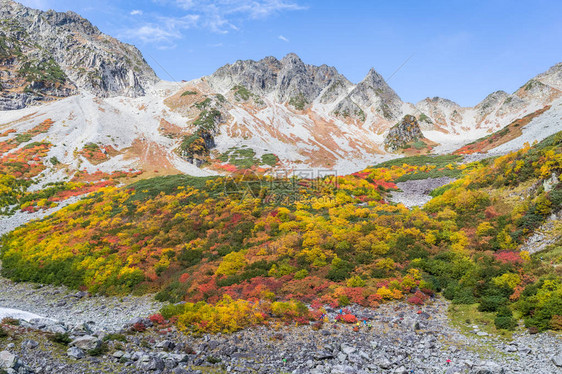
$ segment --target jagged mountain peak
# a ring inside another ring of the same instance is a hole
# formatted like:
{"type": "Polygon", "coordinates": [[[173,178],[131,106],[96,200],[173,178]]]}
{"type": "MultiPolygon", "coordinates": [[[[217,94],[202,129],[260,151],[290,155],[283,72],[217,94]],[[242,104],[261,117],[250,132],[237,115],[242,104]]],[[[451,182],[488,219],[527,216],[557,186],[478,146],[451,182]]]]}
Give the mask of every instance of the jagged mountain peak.
{"type": "Polygon", "coordinates": [[[287,55],[282,58],[281,63],[283,64],[302,65],[300,64],[304,65],[304,64],[301,58],[295,53],[288,53],[287,55]]]}
{"type": "Polygon", "coordinates": [[[436,96],[432,97],[428,97],[418,103],[425,103],[437,105],[439,104],[444,105],[455,107],[461,107],[459,104],[449,99],[444,98],[436,96]]]}
{"type": "Polygon", "coordinates": [[[558,90],[562,91],[562,63],[558,63],[550,68],[545,72],[538,75],[535,79],[558,90]]]}
{"type": "Polygon", "coordinates": [[[508,97],[511,95],[501,89],[490,94],[483,100],[478,104],[476,106],[477,110],[479,108],[484,108],[492,106],[502,102],[508,97]]]}
{"type": "Polygon", "coordinates": [[[59,12],[52,10],[43,11],[27,7],[17,2],[10,0],[0,0],[0,17],[5,18],[10,18],[32,16],[36,17],[41,16],[41,20],[36,19],[36,22],[43,20],[47,22],[53,26],[60,27],[77,32],[82,32],[89,35],[97,35],[101,34],[98,28],[89,21],[73,11],[59,12]]]}
{"type": "Polygon", "coordinates": [[[368,72],[365,78],[364,77],[364,81],[368,80],[375,81],[384,81],[384,78],[376,71],[374,67],[371,67],[368,72]]]}
{"type": "Polygon", "coordinates": [[[228,64],[220,68],[206,79],[212,88],[221,92],[226,92],[238,85],[242,85],[252,92],[259,95],[270,95],[279,102],[287,102],[297,98],[305,104],[310,104],[331,84],[336,80],[348,82],[335,68],[326,65],[318,66],[306,64],[295,53],[290,53],[279,60],[274,57],[267,57],[259,61],[251,60],[240,60],[232,64],[228,64]]]}
{"type": "Polygon", "coordinates": [[[373,90],[378,91],[379,95],[381,92],[394,97],[400,99],[393,89],[389,86],[383,77],[373,68],[371,68],[364,79],[357,85],[356,89],[360,90],[365,88],[373,90]]]}
{"type": "Polygon", "coordinates": [[[353,114],[361,118],[365,117],[365,111],[370,112],[386,120],[390,121],[398,119],[401,115],[402,102],[400,98],[393,89],[389,86],[381,75],[373,68],[371,68],[365,78],[353,88],[349,95],[338,104],[335,110],[336,113],[346,113],[353,114]]]}
{"type": "Polygon", "coordinates": [[[159,80],[138,49],[104,34],[87,20],[74,12],[43,11],[29,8],[10,0],[0,0],[0,38],[9,41],[8,48],[3,48],[0,60],[3,81],[9,82],[0,93],[0,109],[17,109],[36,103],[68,96],[83,90],[100,97],[121,96],[135,97],[144,95],[147,89],[159,80]]]}

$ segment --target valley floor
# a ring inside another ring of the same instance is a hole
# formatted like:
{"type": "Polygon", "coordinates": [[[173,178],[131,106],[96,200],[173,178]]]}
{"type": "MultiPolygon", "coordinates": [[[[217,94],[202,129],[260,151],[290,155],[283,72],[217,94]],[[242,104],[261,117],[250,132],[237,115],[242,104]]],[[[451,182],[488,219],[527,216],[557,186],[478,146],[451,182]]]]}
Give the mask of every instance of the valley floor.
{"type": "Polygon", "coordinates": [[[189,336],[170,329],[158,331],[150,329],[142,333],[125,332],[136,317],[145,317],[157,311],[160,305],[148,296],[119,298],[93,297],[61,287],[40,286],[23,283],[17,284],[5,279],[0,279],[0,307],[20,309],[60,321],[60,324],[47,321],[22,322],[8,331],[8,337],[0,338],[0,366],[3,359],[13,354],[18,358],[23,373],[219,373],[227,372],[288,373],[518,373],[552,374],[561,372],[562,336],[550,332],[533,335],[520,331],[509,338],[487,335],[485,326],[475,326],[473,321],[462,321],[468,326],[460,326],[466,333],[451,325],[447,312],[450,305],[441,299],[436,299],[424,306],[418,307],[403,303],[383,304],[379,309],[350,308],[354,314],[370,322],[359,326],[334,323],[338,310],[327,309],[330,320],[318,329],[307,326],[298,327],[282,325],[250,329],[232,334],[189,336]],[[66,331],[75,336],[90,334],[102,339],[108,332],[122,331],[127,342],[106,339],[107,350],[100,356],[88,356],[77,359],[68,356],[69,348],[47,339],[49,332],[66,331]]]}

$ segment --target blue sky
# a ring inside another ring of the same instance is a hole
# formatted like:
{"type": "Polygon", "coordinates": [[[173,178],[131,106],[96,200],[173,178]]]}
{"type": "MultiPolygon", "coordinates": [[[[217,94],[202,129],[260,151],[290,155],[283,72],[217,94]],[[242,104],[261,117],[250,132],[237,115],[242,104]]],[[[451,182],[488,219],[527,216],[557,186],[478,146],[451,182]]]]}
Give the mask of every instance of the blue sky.
{"type": "Polygon", "coordinates": [[[137,46],[162,79],[187,80],[210,74],[222,65],[241,59],[258,59],[271,55],[280,58],[290,52],[295,52],[307,63],[332,65],[354,83],[361,81],[372,66],[387,79],[392,76],[389,83],[404,100],[416,102],[426,97],[441,96],[467,106],[475,105],[488,94],[497,90],[514,91],[535,75],[562,61],[562,2],[558,0],[445,0],[363,0],[96,0],[94,7],[91,0],[21,0],[26,5],[43,9],[72,10],[89,19],[104,32],[137,46]],[[392,75],[407,59],[406,63],[396,74],[392,75]]]}

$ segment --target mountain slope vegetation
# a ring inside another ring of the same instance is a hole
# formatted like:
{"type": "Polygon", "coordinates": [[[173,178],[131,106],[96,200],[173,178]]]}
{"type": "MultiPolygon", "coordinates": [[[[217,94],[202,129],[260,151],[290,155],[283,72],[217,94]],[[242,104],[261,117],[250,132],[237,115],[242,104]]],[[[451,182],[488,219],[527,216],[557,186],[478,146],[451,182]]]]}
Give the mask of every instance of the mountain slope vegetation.
{"type": "MultiPolygon", "coordinates": [[[[517,250],[528,236],[560,208],[562,200],[562,133],[558,133],[537,144],[503,156],[466,165],[455,163],[459,156],[447,156],[443,159],[424,156],[421,162],[412,157],[368,168],[361,172],[337,178],[281,180],[245,174],[232,178],[159,177],[121,188],[109,186],[41,221],[32,222],[3,237],[1,254],[3,275],[15,280],[59,284],[109,294],[156,292],[159,300],[199,302],[198,307],[179,307],[169,315],[189,313],[184,321],[201,321],[201,315],[213,313],[215,302],[236,309],[238,304],[261,300],[267,305],[288,308],[289,315],[302,317],[297,301],[317,305],[344,306],[351,303],[375,307],[382,302],[401,298],[417,305],[438,291],[455,304],[478,304],[481,311],[496,313],[496,326],[513,330],[518,318],[523,318],[527,327],[540,330],[561,328],[562,305],[561,258],[555,247],[550,249],[550,263],[542,261],[539,255],[517,250]],[[409,175],[434,174],[436,170],[458,170],[458,180],[433,192],[434,199],[421,209],[410,209],[386,201],[388,191],[396,188],[394,181],[409,175]]],[[[247,305],[248,314],[255,310],[247,305]]]]}

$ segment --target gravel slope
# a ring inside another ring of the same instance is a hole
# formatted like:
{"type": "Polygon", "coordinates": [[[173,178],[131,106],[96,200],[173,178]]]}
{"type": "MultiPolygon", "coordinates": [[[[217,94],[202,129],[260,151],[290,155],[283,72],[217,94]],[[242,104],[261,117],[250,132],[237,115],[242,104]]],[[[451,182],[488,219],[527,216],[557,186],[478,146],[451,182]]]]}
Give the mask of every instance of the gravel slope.
{"type": "Polygon", "coordinates": [[[401,190],[391,192],[391,201],[404,204],[405,206],[409,208],[417,206],[423,206],[433,198],[428,194],[432,191],[437,188],[450,183],[454,181],[454,179],[446,177],[439,178],[430,178],[422,180],[415,180],[397,183],[397,187],[401,190]]]}

